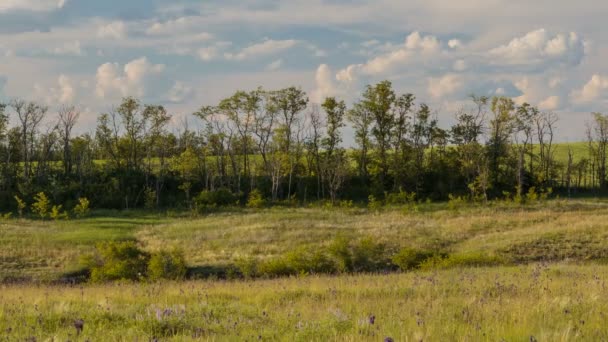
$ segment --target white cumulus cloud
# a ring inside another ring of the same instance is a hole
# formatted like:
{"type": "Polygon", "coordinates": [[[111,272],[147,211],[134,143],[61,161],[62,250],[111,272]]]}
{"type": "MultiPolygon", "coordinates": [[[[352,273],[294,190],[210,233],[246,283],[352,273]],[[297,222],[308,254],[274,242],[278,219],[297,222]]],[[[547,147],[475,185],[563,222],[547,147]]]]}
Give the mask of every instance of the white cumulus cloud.
{"type": "Polygon", "coordinates": [[[63,8],[67,2],[67,0],[0,0],[0,13],[18,10],[41,12],[51,11],[63,8]]]}
{"type": "Polygon", "coordinates": [[[573,102],[578,104],[591,102],[605,96],[608,90],[608,77],[600,76],[602,75],[594,74],[591,78],[581,89],[576,89],[572,91],[571,96],[573,102]]]}
{"type": "Polygon", "coordinates": [[[247,47],[243,48],[240,52],[234,53],[225,53],[224,57],[229,60],[237,60],[239,61],[248,59],[255,58],[262,56],[274,55],[281,52],[292,48],[298,44],[298,41],[294,40],[275,40],[269,39],[259,43],[253,44],[247,47]]]}
{"type": "Polygon", "coordinates": [[[508,43],[490,50],[488,55],[491,59],[491,64],[514,65],[524,65],[543,64],[555,62],[571,65],[578,65],[585,54],[585,46],[584,42],[577,33],[571,32],[567,34],[561,33],[552,36],[544,29],[539,29],[528,33],[521,37],[515,38],[508,43]]]}
{"type": "Polygon", "coordinates": [[[429,78],[429,84],[427,90],[430,95],[435,98],[440,98],[445,96],[450,95],[461,89],[463,85],[463,81],[459,75],[449,74],[439,78],[429,78]]]}
{"type": "Polygon", "coordinates": [[[117,21],[102,25],[98,28],[97,35],[100,38],[106,38],[120,40],[125,38],[127,33],[127,27],[125,23],[121,21],[117,21]]]}
{"type": "Polygon", "coordinates": [[[165,70],[165,65],[161,64],[153,64],[148,61],[146,57],[142,57],[126,64],[121,71],[118,63],[105,63],[98,68],[96,76],[96,93],[98,97],[104,98],[116,94],[123,96],[132,96],[143,97],[145,94],[145,85],[148,78],[161,73],[165,70]]]}

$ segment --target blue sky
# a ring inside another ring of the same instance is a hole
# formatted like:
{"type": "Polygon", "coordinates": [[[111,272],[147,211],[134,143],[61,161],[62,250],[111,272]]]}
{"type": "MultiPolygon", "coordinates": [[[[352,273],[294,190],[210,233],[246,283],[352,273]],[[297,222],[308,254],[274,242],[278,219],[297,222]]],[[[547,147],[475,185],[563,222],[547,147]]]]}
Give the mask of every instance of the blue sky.
{"type": "Polygon", "coordinates": [[[352,103],[366,84],[389,78],[398,91],[415,93],[419,101],[430,104],[444,125],[449,124],[457,111],[467,104],[467,94],[511,96],[518,102],[528,102],[560,116],[559,138],[562,142],[584,139],[586,121],[591,111],[605,111],[608,98],[608,38],[605,34],[608,3],[603,1],[445,0],[378,1],[344,0],[163,1],[159,0],[0,0],[0,99],[19,97],[43,102],[54,108],[67,103],[80,105],[84,112],[80,125],[82,132],[93,129],[98,113],[108,110],[124,96],[136,96],[147,102],[166,105],[175,116],[176,124],[202,105],[212,104],[238,89],[275,88],[296,85],[308,91],[313,103],[331,94],[352,103]]]}

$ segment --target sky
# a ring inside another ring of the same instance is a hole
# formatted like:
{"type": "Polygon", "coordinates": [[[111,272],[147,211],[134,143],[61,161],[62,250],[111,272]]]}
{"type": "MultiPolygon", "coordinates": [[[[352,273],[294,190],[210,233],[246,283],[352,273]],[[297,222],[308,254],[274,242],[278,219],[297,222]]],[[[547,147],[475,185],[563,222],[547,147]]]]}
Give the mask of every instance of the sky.
{"type": "Polygon", "coordinates": [[[510,96],[518,103],[526,102],[559,115],[557,138],[565,143],[583,140],[591,112],[606,112],[608,101],[608,38],[607,31],[608,2],[596,0],[563,1],[559,0],[374,0],[249,0],[172,0],[0,0],[0,101],[18,98],[40,101],[54,110],[65,104],[76,104],[83,112],[79,125],[80,131],[93,131],[99,113],[108,111],[125,96],[136,96],[146,103],[165,105],[174,116],[174,125],[180,124],[201,106],[214,104],[238,90],[251,90],[261,86],[270,90],[295,85],[307,91],[313,104],[328,96],[336,96],[350,103],[356,101],[365,85],[389,79],[398,93],[414,93],[418,103],[429,103],[443,126],[450,125],[457,110],[469,107],[469,94],[510,96]]]}

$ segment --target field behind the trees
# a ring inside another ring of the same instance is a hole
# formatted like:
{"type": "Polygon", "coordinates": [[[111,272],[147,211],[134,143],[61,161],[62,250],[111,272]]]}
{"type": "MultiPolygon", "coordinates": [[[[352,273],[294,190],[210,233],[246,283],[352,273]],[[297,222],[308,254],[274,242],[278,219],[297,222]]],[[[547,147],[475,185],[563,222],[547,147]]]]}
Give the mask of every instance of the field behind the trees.
{"type": "Polygon", "coordinates": [[[605,325],[608,268],[604,265],[608,254],[608,202],[600,200],[531,200],[526,205],[500,201],[480,205],[454,200],[448,203],[421,203],[384,207],[305,207],[256,209],[226,208],[203,216],[175,213],[93,211],[91,217],[66,221],[44,221],[7,218],[0,226],[0,331],[9,340],[42,339],[77,340],[191,339],[216,340],[382,340],[389,336],[396,341],[503,340],[569,341],[575,339],[598,341],[608,339],[608,329],[605,325]],[[134,241],[145,252],[180,249],[188,267],[186,282],[156,282],[80,283],[87,279],[81,261],[101,243],[115,240],[134,241]],[[337,241],[347,241],[352,247],[352,268],[348,270],[316,265],[335,261],[330,257],[319,259],[320,252],[332,256],[337,241]],[[395,256],[408,249],[437,253],[405,273],[395,256]],[[297,270],[297,275],[282,276],[276,267],[278,262],[297,270]],[[79,320],[84,321],[84,330],[77,336],[79,320]],[[365,267],[356,268],[364,257],[365,267]]]}

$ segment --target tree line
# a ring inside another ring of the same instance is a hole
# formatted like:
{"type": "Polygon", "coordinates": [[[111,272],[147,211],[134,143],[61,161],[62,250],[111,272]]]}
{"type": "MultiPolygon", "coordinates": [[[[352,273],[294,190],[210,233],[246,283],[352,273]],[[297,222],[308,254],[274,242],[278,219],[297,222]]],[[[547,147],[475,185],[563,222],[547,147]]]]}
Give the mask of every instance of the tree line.
{"type": "Polygon", "coordinates": [[[397,94],[389,80],[367,86],[352,107],[336,97],[327,97],[320,105],[312,104],[304,91],[296,87],[271,91],[260,88],[249,91],[238,91],[214,105],[202,107],[192,115],[202,124],[192,129],[186,120],[179,128],[171,128],[171,116],[164,106],[146,104],[129,96],[109,111],[98,116],[95,134],[73,134],[81,113],[76,106],[63,106],[54,113],[48,107],[33,101],[14,99],[0,106],[0,203],[3,208],[16,208],[14,195],[29,200],[41,192],[48,194],[55,203],[64,203],[66,208],[75,205],[79,198],[89,198],[94,208],[144,208],[192,207],[200,196],[221,191],[231,194],[234,200],[244,204],[251,195],[271,203],[323,201],[382,199],[394,194],[408,194],[419,199],[443,200],[454,194],[479,202],[506,195],[521,196],[529,191],[557,191],[607,190],[608,116],[595,112],[587,128],[587,148],[584,156],[576,156],[570,148],[567,160],[557,160],[555,138],[557,116],[526,103],[521,105],[506,97],[471,96],[470,104],[454,114],[454,124],[448,128],[440,128],[435,112],[426,104],[417,102],[413,93],[397,94]],[[344,130],[348,125],[354,132],[355,147],[345,148],[343,138],[344,130]]]}

